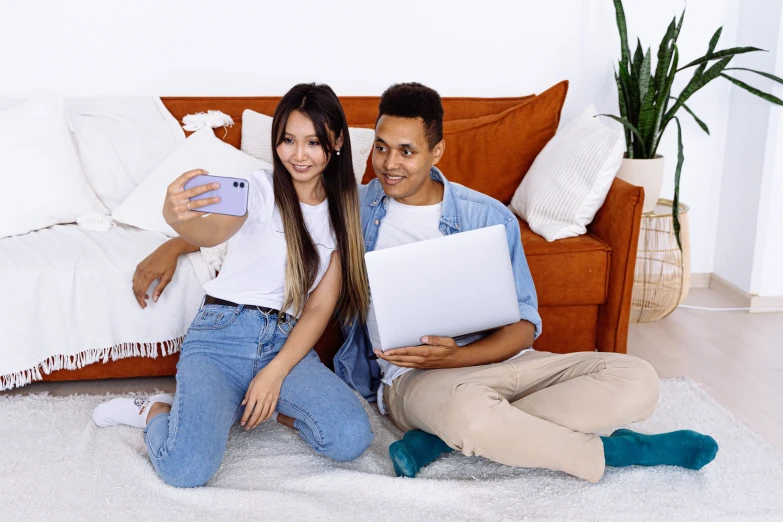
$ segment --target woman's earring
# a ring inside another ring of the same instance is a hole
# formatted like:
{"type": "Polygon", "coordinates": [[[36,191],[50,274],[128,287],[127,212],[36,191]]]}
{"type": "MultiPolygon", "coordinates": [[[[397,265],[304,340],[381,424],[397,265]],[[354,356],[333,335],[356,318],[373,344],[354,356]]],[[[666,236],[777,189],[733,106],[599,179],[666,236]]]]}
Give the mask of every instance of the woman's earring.
{"type": "Polygon", "coordinates": [[[340,151],[339,148],[336,152],[336,155],[338,156],[340,155],[340,151]]]}

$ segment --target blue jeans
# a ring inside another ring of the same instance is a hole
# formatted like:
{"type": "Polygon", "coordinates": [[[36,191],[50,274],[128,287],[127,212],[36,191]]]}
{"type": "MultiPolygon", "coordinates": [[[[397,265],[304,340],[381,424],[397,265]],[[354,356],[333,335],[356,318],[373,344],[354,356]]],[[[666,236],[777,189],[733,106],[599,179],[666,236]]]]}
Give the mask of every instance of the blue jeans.
{"type": "MultiPolygon", "coordinates": [[[[190,326],[181,349],[176,378],[176,392],[170,413],[154,416],[144,431],[147,448],[153,466],[164,481],[176,487],[194,487],[204,485],[217,470],[222,460],[232,425],[240,419],[244,409],[241,403],[253,377],[271,361],[281,349],[295,320],[278,325],[276,313],[265,314],[254,307],[207,305],[201,309],[190,326]]],[[[295,419],[295,427],[299,434],[317,453],[339,461],[349,461],[357,458],[368,448],[373,438],[368,418],[354,392],[321,362],[312,349],[292,370],[283,382],[276,411],[295,419]]]]}

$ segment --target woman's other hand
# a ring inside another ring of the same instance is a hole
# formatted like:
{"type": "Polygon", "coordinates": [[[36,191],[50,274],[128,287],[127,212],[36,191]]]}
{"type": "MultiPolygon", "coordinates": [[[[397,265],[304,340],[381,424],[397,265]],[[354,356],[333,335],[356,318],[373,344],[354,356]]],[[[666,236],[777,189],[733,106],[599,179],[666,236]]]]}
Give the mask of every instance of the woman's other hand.
{"type": "Polygon", "coordinates": [[[160,246],[137,265],[132,280],[132,290],[137,301],[142,309],[146,308],[149,296],[146,291],[154,280],[160,280],[153,292],[152,299],[155,303],[165,288],[172,280],[177,267],[178,256],[188,253],[198,251],[197,247],[180,238],[173,238],[160,246]]]}
{"type": "Polygon", "coordinates": [[[259,372],[251,382],[242,403],[246,407],[240,423],[247,430],[254,428],[271,417],[276,408],[285,375],[276,368],[274,364],[270,363],[259,372]]]}

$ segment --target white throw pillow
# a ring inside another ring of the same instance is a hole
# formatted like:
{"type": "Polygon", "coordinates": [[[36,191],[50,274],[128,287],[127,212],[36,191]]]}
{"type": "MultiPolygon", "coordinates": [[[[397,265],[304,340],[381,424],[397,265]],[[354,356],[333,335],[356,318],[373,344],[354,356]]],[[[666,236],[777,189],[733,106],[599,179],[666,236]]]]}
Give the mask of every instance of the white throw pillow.
{"type": "Polygon", "coordinates": [[[150,173],[155,167],[185,141],[185,134],[174,117],[168,111],[157,97],[134,97],[130,98],[82,98],[66,99],[65,103],[85,177],[103,203],[110,211],[117,207],[150,173]]]}
{"type": "Polygon", "coordinates": [[[84,177],[69,131],[63,101],[59,98],[47,97],[15,103],[9,108],[0,111],[0,183],[7,201],[0,208],[0,238],[27,233],[57,224],[75,222],[80,216],[92,212],[105,212],[105,208],[95,195],[84,177]]]}
{"type": "Polygon", "coordinates": [[[597,118],[595,108],[591,105],[579,116],[567,124],[554,136],[537,157],[515,193],[510,204],[511,210],[526,221],[532,230],[549,241],[582,235],[604,202],[616,174],[622,162],[624,148],[623,133],[605,125],[597,118]]]}
{"type": "MultiPolygon", "coordinates": [[[[243,111],[242,120],[241,150],[246,153],[269,163],[273,163],[271,134],[273,118],[249,109],[243,111]]],[[[352,153],[354,172],[357,183],[361,183],[366,167],[367,161],[373,146],[375,132],[371,129],[349,128],[349,133],[352,146],[352,153]]]]}
{"type": "Polygon", "coordinates": [[[116,221],[150,231],[157,231],[173,237],[178,235],[164,220],[162,213],[167,187],[177,178],[187,171],[200,168],[208,171],[210,175],[247,178],[254,170],[272,170],[272,165],[248,155],[217,138],[211,128],[203,128],[190,136],[175,151],[153,170],[135,190],[112,212],[112,216],[116,221]]]}

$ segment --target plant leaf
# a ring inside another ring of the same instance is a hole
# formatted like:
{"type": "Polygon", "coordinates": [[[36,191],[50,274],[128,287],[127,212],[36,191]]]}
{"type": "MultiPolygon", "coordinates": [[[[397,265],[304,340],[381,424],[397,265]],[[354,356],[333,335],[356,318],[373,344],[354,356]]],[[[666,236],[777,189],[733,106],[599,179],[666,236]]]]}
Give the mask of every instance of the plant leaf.
{"type": "MultiPolygon", "coordinates": [[[[681,106],[689,113],[704,132],[709,135],[710,133],[708,128],[706,124],[702,120],[698,118],[692,110],[685,104],[681,106]]],[[[670,99],[676,100],[676,97],[670,96],[670,99]]]]}
{"type": "Polygon", "coordinates": [[[708,83],[719,76],[731,60],[732,55],[721,60],[714,64],[701,75],[697,77],[692,78],[677,98],[677,102],[669,109],[664,117],[662,132],[682,105],[697,91],[703,87],[708,83]]]}
{"type": "MultiPolygon", "coordinates": [[[[656,71],[653,80],[654,87],[652,92],[653,98],[642,110],[644,114],[644,119],[640,113],[638,124],[639,130],[645,141],[645,146],[648,153],[652,151],[655,140],[662,117],[661,113],[666,96],[662,94],[668,81],[668,75],[675,45],[670,45],[673,40],[673,36],[676,29],[676,18],[673,18],[658,49],[656,71]]],[[[644,156],[648,158],[652,156],[644,156]]]]}
{"type": "Polygon", "coordinates": [[[679,21],[676,28],[674,35],[673,36],[675,44],[677,40],[681,30],[683,24],[686,8],[688,6],[684,7],[684,8],[679,21]]]}
{"type": "Polygon", "coordinates": [[[696,65],[726,57],[732,57],[741,54],[760,51],[763,52],[767,52],[766,50],[754,47],[736,47],[720,51],[709,53],[702,57],[687,64],[679,69],[680,71],[696,65]]]}
{"type": "MultiPolygon", "coordinates": [[[[626,112],[625,118],[630,122],[635,122],[638,117],[639,103],[635,96],[631,86],[629,74],[621,68],[618,74],[625,98],[626,112]]],[[[631,143],[637,141],[632,134],[631,136],[631,143]]]]}
{"type": "Polygon", "coordinates": [[[630,59],[630,52],[628,44],[627,29],[627,25],[622,0],[613,0],[616,13],[616,20],[621,42],[621,68],[623,68],[627,71],[628,66],[630,59]]]}
{"type": "Polygon", "coordinates": [[[779,83],[783,84],[783,79],[772,74],[747,68],[737,67],[733,67],[731,68],[725,68],[724,71],[735,70],[741,70],[755,73],[765,77],[779,83]]]}
{"type": "MultiPolygon", "coordinates": [[[[713,35],[709,43],[707,54],[708,55],[712,54],[719,40],[722,33],[723,28],[721,25],[716,31],[713,35]]],[[[700,64],[694,73],[694,77],[701,75],[707,67],[707,62],[703,62],[705,63],[700,64]]]]}
{"type": "Polygon", "coordinates": [[[639,88],[641,100],[644,100],[647,94],[649,88],[651,77],[651,60],[650,58],[651,52],[649,48],[641,64],[641,68],[639,74],[639,88]]]}
{"type": "Polygon", "coordinates": [[[658,93],[664,84],[670,65],[672,54],[672,46],[670,46],[676,26],[676,19],[673,19],[668,27],[665,35],[659,46],[657,57],[658,60],[654,78],[654,84],[655,92],[658,93]]]}
{"type": "MultiPolygon", "coordinates": [[[[619,77],[615,71],[615,78],[618,90],[618,103],[621,117],[627,119],[627,112],[625,98],[619,77]]],[[[630,130],[624,127],[626,146],[626,151],[629,158],[633,158],[632,135],[630,130]]]]}
{"type": "Polygon", "coordinates": [[[639,140],[639,142],[642,147],[644,152],[647,152],[644,149],[644,143],[641,139],[641,136],[637,128],[630,123],[627,119],[608,114],[601,114],[598,116],[603,116],[611,118],[620,123],[627,129],[631,131],[639,140]]]}
{"type": "MultiPolygon", "coordinates": [[[[645,144],[645,153],[647,148],[647,139],[650,134],[655,122],[655,90],[649,89],[647,93],[640,109],[637,123],[641,139],[645,144]]],[[[644,159],[649,157],[645,154],[644,159]]]]}
{"type": "Polygon", "coordinates": [[[678,131],[678,158],[675,173],[675,181],[673,202],[672,206],[673,226],[677,244],[682,252],[682,244],[680,234],[679,209],[679,190],[681,173],[684,160],[682,137],[682,131],[679,119],[676,116],[674,119],[677,125],[678,131]]]}
{"type": "Polygon", "coordinates": [[[662,126],[664,114],[668,106],[668,100],[671,94],[671,89],[677,70],[678,58],[679,54],[677,45],[674,43],[674,51],[671,65],[666,82],[656,101],[656,115],[652,137],[652,142],[648,148],[651,153],[650,158],[654,157],[657,150],[658,144],[666,127],[662,126]]]}
{"type": "Polygon", "coordinates": [[[722,73],[721,72],[720,76],[728,80],[736,85],[753,94],[771,103],[778,105],[783,105],[783,100],[780,99],[772,95],[759,90],[741,81],[722,73]]]}
{"type": "Polygon", "coordinates": [[[635,121],[639,113],[639,108],[641,104],[639,84],[639,79],[638,75],[634,74],[633,66],[630,74],[623,76],[621,73],[621,78],[627,87],[629,98],[628,102],[629,121],[635,121]]]}
{"type": "Polygon", "coordinates": [[[640,72],[642,63],[644,56],[640,40],[637,37],[637,47],[634,56],[632,69],[632,73],[638,76],[640,72]]]}

